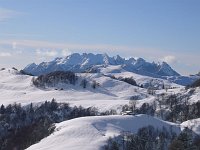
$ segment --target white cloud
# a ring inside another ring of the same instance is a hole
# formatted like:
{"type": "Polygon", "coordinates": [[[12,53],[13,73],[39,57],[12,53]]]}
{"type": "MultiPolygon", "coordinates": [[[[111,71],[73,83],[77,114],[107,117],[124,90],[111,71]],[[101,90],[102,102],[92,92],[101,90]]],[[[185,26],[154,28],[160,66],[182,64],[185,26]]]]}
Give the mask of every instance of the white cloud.
{"type": "Polygon", "coordinates": [[[63,49],[62,52],[62,56],[67,56],[71,54],[71,52],[69,50],[65,49],[63,49]]]}
{"type": "Polygon", "coordinates": [[[58,55],[58,52],[54,50],[43,50],[37,49],[36,51],[36,55],[40,56],[41,57],[54,57],[58,55]]]}
{"type": "Polygon", "coordinates": [[[177,60],[175,56],[169,55],[164,57],[161,59],[161,60],[170,64],[173,64],[177,62],[177,60]]]}
{"type": "Polygon", "coordinates": [[[6,20],[11,18],[17,15],[18,14],[20,14],[18,12],[11,10],[3,8],[0,8],[0,22],[6,21],[6,20]]]}
{"type": "Polygon", "coordinates": [[[12,48],[15,50],[17,47],[17,43],[15,42],[12,43],[12,48]]]}
{"type": "MultiPolygon", "coordinates": [[[[43,37],[43,35],[30,33],[16,33],[18,34],[14,33],[3,33],[0,35],[13,38],[19,37],[23,38],[32,37],[43,37]]],[[[21,12],[20,14],[22,14],[21,12]]]]}
{"type": "Polygon", "coordinates": [[[7,52],[0,52],[0,57],[8,57],[12,56],[11,53],[7,52]]]}
{"type": "Polygon", "coordinates": [[[14,52],[17,54],[22,54],[24,52],[22,50],[18,50],[14,52]]]}
{"type": "Polygon", "coordinates": [[[122,54],[129,53],[129,57],[130,55],[131,54],[135,54],[132,56],[143,56],[140,54],[144,54],[144,52],[147,56],[151,56],[151,54],[162,54],[161,50],[148,48],[135,47],[131,47],[122,45],[118,45],[100,44],[78,44],[62,43],[58,43],[45,41],[27,40],[2,40],[1,39],[0,44],[5,45],[12,45],[14,41],[15,42],[17,43],[17,47],[31,48],[36,49],[40,48],[43,49],[62,49],[67,50],[73,52],[75,51],[84,52],[88,51],[87,52],[110,53],[115,53],[120,54],[119,51],[122,54]]]}

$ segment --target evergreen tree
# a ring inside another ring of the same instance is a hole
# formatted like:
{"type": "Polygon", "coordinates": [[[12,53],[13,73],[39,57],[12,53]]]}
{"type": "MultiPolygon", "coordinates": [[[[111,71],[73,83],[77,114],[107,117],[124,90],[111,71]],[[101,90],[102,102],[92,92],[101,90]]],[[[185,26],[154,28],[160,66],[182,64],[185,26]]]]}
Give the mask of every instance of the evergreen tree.
{"type": "Polygon", "coordinates": [[[0,108],[0,114],[4,114],[6,109],[5,110],[5,106],[2,104],[0,108]]]}
{"type": "Polygon", "coordinates": [[[53,111],[57,110],[58,106],[58,104],[54,98],[53,98],[50,105],[51,111],[53,111]]]}
{"type": "Polygon", "coordinates": [[[93,81],[92,82],[92,88],[95,89],[96,89],[97,85],[98,87],[99,85],[95,80],[93,81]]]}
{"type": "Polygon", "coordinates": [[[191,149],[192,150],[193,145],[192,147],[192,141],[193,139],[191,130],[190,130],[187,128],[185,128],[180,134],[178,137],[178,140],[182,142],[183,143],[184,149],[191,149]]]}
{"type": "Polygon", "coordinates": [[[84,79],[81,81],[81,85],[84,89],[85,88],[87,87],[87,83],[88,83],[86,79],[84,79]]]}
{"type": "Polygon", "coordinates": [[[173,140],[171,144],[169,146],[169,150],[184,150],[184,147],[183,142],[177,139],[176,139],[174,140],[173,140]]]}
{"type": "Polygon", "coordinates": [[[165,85],[163,83],[162,88],[163,89],[165,89],[165,85]]]}

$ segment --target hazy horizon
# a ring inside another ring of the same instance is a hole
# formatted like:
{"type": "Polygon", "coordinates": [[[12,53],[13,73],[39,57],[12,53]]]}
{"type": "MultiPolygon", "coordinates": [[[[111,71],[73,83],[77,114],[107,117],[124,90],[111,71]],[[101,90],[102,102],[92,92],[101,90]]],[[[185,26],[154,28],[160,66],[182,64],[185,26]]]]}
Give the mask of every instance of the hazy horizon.
{"type": "Polygon", "coordinates": [[[38,63],[51,60],[57,57],[63,57],[74,52],[83,53],[106,53],[111,56],[119,55],[122,57],[140,57],[151,62],[166,61],[174,69],[178,72],[185,75],[194,74],[200,71],[200,59],[198,58],[200,55],[200,28],[199,30],[200,22],[200,1],[196,0],[171,0],[165,1],[155,0],[151,1],[145,0],[140,1],[132,0],[123,1],[121,0],[104,0],[100,1],[84,0],[78,0],[74,1],[68,0],[64,1],[32,0],[28,1],[24,0],[13,1],[13,0],[0,1],[1,5],[0,10],[0,67],[16,67],[21,69],[32,62],[38,63]]]}

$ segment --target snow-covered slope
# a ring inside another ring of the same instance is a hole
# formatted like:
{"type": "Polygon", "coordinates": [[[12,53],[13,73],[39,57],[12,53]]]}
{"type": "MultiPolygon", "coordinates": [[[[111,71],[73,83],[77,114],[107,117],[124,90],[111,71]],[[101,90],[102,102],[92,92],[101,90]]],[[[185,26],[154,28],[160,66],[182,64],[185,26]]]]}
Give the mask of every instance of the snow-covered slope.
{"type": "Polygon", "coordinates": [[[179,85],[169,81],[170,80],[159,79],[161,78],[155,78],[147,76],[140,75],[135,73],[125,71],[120,73],[116,72],[117,73],[110,72],[110,68],[106,69],[102,69],[102,71],[105,75],[113,77],[120,79],[121,78],[133,78],[139,86],[143,85],[143,87],[148,88],[149,86],[153,86],[159,88],[157,89],[162,89],[162,86],[165,85],[167,87],[184,87],[180,85],[179,85]]]}
{"type": "MultiPolygon", "coordinates": [[[[43,102],[55,98],[59,102],[67,102],[74,105],[81,105],[85,107],[97,106],[100,110],[119,109],[124,105],[129,103],[130,98],[134,96],[138,97],[138,103],[149,102],[153,102],[156,96],[148,95],[147,89],[134,86],[122,81],[112,78],[108,76],[115,76],[116,78],[125,77],[131,77],[138,83],[136,84],[145,86],[151,84],[156,87],[162,87],[163,83],[166,86],[173,87],[173,89],[168,90],[168,94],[177,93],[188,94],[184,87],[170,82],[166,80],[139,75],[131,72],[113,73],[77,73],[77,75],[80,79],[86,78],[90,82],[95,81],[101,85],[94,90],[89,83],[86,89],[80,86],[81,79],[74,86],[70,84],[64,85],[59,85],[58,87],[45,89],[35,87],[32,83],[32,77],[27,75],[21,75],[18,71],[12,69],[8,69],[0,71],[0,104],[11,104],[15,102],[25,104],[43,102]]],[[[190,98],[189,102],[191,103],[199,101],[200,88],[196,88],[190,98]]],[[[164,90],[158,90],[156,93],[167,92],[164,90]]]]}
{"type": "Polygon", "coordinates": [[[54,98],[59,102],[68,102],[75,105],[81,105],[85,107],[95,106],[103,110],[108,110],[113,108],[116,109],[128,103],[131,96],[137,95],[143,99],[152,99],[153,97],[147,94],[147,90],[129,84],[121,81],[115,80],[98,73],[94,74],[87,73],[81,74],[76,74],[81,78],[86,78],[89,82],[94,80],[99,83],[100,86],[94,89],[89,85],[85,90],[80,85],[80,80],[76,85],[72,85],[68,84],[63,86],[48,89],[44,89],[36,88],[32,83],[32,77],[27,75],[22,75],[15,71],[11,69],[7,69],[0,72],[0,104],[11,104],[15,102],[25,104],[43,102],[47,100],[50,100],[54,98]],[[62,88],[65,90],[60,90],[62,88]]]}
{"type": "MultiPolygon", "coordinates": [[[[199,101],[200,88],[187,90],[183,87],[165,80],[140,75],[126,71],[113,73],[113,70],[119,70],[119,65],[114,67],[102,68],[101,73],[77,73],[78,79],[86,79],[90,82],[95,80],[100,86],[94,89],[89,85],[85,90],[80,85],[81,80],[77,81],[76,85],[66,84],[59,85],[54,88],[46,88],[48,89],[36,88],[32,83],[32,77],[27,75],[21,75],[18,71],[11,69],[0,70],[0,104],[11,104],[15,102],[20,103],[24,105],[32,103],[38,103],[55,98],[59,102],[67,102],[73,105],[81,105],[84,107],[96,106],[100,111],[111,110],[109,109],[121,110],[122,106],[129,103],[130,96],[137,96],[140,98],[137,102],[137,107],[139,107],[145,102],[154,104],[155,96],[149,95],[147,89],[134,86],[122,81],[109,77],[114,75],[116,78],[125,77],[131,77],[136,80],[137,83],[145,85],[150,83],[154,85],[167,85],[174,88],[167,91],[167,92],[163,89],[157,90],[156,93],[161,94],[159,93],[171,94],[175,93],[190,94],[189,101],[191,103],[199,101]],[[63,88],[63,90],[59,89],[63,88]]],[[[164,126],[168,130],[172,130],[178,133],[185,127],[191,128],[195,133],[199,134],[199,119],[188,121],[180,125],[167,122],[145,115],[138,115],[136,116],[104,116],[79,118],[56,124],[56,131],[52,134],[37,144],[32,146],[27,150],[65,150],[63,149],[76,150],[80,149],[89,150],[100,149],[104,144],[105,146],[107,140],[110,136],[119,135],[121,131],[130,131],[134,133],[140,128],[150,125],[160,129],[164,126]]]]}
{"type": "Polygon", "coordinates": [[[185,86],[188,85],[192,84],[195,81],[200,78],[200,76],[195,75],[191,76],[162,76],[153,74],[145,73],[133,72],[125,70],[121,65],[115,65],[117,66],[110,65],[101,67],[97,65],[92,68],[93,70],[97,70],[102,73],[105,74],[115,74],[113,75],[122,74],[123,76],[127,76],[131,77],[132,76],[137,78],[138,77],[142,79],[140,80],[141,82],[144,78],[144,81],[146,81],[145,78],[148,79],[154,79],[162,81],[162,80],[166,80],[171,83],[174,83],[185,86]]]}
{"type": "Polygon", "coordinates": [[[28,148],[27,150],[67,150],[81,150],[79,149],[88,150],[100,150],[106,143],[109,137],[117,136],[123,131],[129,131],[135,133],[141,128],[150,125],[161,130],[164,126],[168,131],[172,131],[178,134],[181,130],[179,125],[172,123],[163,121],[150,116],[144,115],[138,115],[136,116],[103,116],[89,117],[79,118],[63,122],[56,125],[56,131],[52,134],[38,143],[28,148]]]}
{"type": "Polygon", "coordinates": [[[168,64],[164,62],[160,63],[150,63],[145,61],[144,59],[140,58],[135,59],[133,58],[128,59],[122,58],[118,55],[114,57],[110,57],[106,54],[96,54],[96,55],[91,53],[87,54],[85,53],[81,55],[77,53],[75,53],[70,55],[65,58],[56,58],[55,60],[48,62],[42,62],[41,64],[37,65],[33,63],[24,68],[24,72],[30,73],[34,75],[39,75],[47,73],[54,71],[71,71],[75,72],[98,71],[99,66],[100,67],[105,67],[109,65],[120,65],[122,69],[129,71],[138,73],[144,75],[155,76],[179,76],[179,74],[171,68],[168,64]]]}
{"type": "Polygon", "coordinates": [[[187,127],[193,131],[195,133],[199,135],[200,135],[200,118],[197,119],[189,120],[182,123],[181,126],[183,127],[187,127]]]}

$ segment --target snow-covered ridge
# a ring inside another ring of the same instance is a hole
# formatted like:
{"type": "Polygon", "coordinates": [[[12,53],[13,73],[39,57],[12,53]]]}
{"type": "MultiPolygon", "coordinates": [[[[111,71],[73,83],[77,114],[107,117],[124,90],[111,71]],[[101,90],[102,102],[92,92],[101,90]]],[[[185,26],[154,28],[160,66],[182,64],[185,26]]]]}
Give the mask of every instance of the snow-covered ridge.
{"type": "Polygon", "coordinates": [[[161,130],[164,126],[168,131],[172,131],[179,134],[181,130],[180,125],[164,121],[158,119],[147,115],[137,115],[135,116],[105,116],[87,117],[79,118],[63,122],[56,125],[56,131],[52,134],[38,143],[28,148],[27,150],[34,150],[38,149],[43,150],[67,150],[65,149],[74,150],[82,149],[87,150],[101,150],[106,143],[109,137],[117,136],[124,131],[129,131],[135,134],[140,128],[149,126],[150,125],[157,129],[161,130]]]}
{"type": "Polygon", "coordinates": [[[122,70],[123,69],[127,71],[134,72],[139,74],[153,76],[153,77],[164,76],[179,76],[179,74],[170,67],[166,62],[158,63],[152,63],[148,62],[141,58],[133,58],[127,59],[123,58],[118,55],[113,57],[111,57],[106,54],[99,54],[85,53],[81,54],[77,53],[74,53],[64,58],[56,58],[55,60],[48,62],[43,62],[38,65],[34,64],[36,63],[31,64],[24,68],[24,72],[30,73],[34,75],[39,75],[44,74],[55,71],[66,71],[81,72],[92,71],[90,70],[94,68],[92,67],[99,66],[95,69],[98,73],[98,68],[106,67],[111,65],[114,66],[120,65],[122,70]]]}

